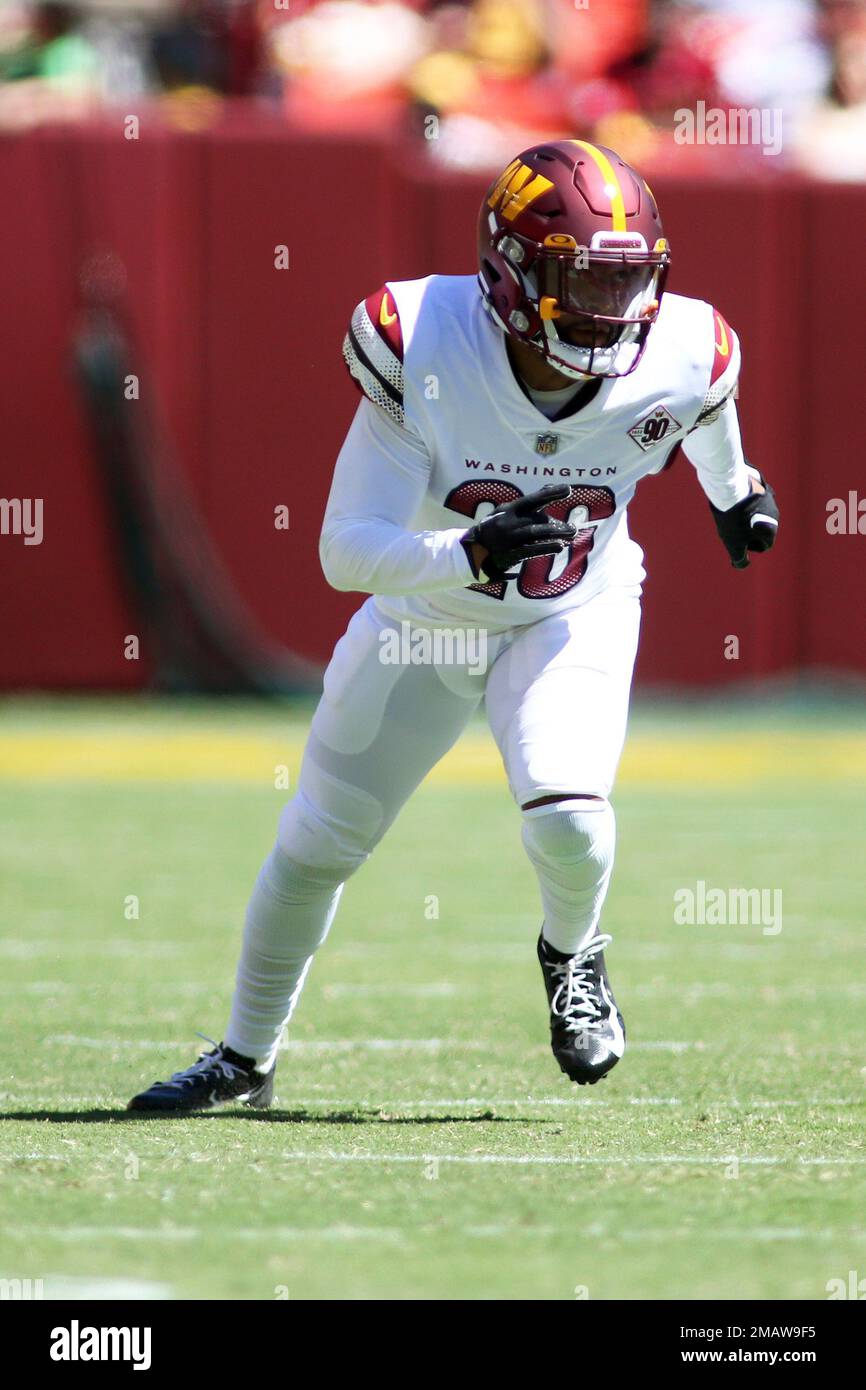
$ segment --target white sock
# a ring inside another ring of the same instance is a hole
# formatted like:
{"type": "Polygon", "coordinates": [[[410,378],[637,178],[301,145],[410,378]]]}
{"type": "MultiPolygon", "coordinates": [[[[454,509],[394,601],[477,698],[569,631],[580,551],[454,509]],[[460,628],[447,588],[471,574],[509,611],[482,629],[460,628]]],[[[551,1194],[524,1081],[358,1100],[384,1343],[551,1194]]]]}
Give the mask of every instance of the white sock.
{"type": "Polygon", "coordinates": [[[276,845],[262,867],[248,906],[229,1024],[224,1037],[225,1044],[241,1055],[254,1058],[259,1071],[269,1071],[274,1064],[282,1032],[292,1014],[315,952],[328,935],[344,885],[334,882],[335,871],[296,864],[276,845]]]}
{"type": "Polygon", "coordinates": [[[569,955],[577,953],[596,933],[613,866],[615,842],[615,818],[612,806],[608,801],[572,798],[523,811],[523,843],[538,876],[544,912],[543,937],[554,948],[569,955]]]}

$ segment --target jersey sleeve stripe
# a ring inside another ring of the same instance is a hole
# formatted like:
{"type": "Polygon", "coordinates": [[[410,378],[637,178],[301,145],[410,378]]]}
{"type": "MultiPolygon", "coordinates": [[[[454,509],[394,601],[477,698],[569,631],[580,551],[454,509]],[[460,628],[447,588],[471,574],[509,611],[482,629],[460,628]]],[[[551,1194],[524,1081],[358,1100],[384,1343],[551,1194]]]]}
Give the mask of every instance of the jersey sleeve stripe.
{"type": "Polygon", "coordinates": [[[714,335],[714,353],[708,389],[696,424],[710,424],[717,418],[729,398],[735,394],[741,365],[741,353],[737,335],[715,308],[712,315],[714,335]]]}
{"type": "Polygon", "coordinates": [[[400,424],[404,423],[404,387],[403,364],[389,345],[381,337],[371,319],[366,304],[363,300],[356,308],[343,344],[343,354],[348,370],[365,395],[400,424]]]}

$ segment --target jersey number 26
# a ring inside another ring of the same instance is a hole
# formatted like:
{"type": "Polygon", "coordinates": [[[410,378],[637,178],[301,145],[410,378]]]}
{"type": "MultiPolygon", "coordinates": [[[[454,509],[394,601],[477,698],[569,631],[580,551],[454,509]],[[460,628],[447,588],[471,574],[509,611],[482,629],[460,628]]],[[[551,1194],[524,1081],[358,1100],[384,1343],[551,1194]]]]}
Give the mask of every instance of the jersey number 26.
{"type": "MultiPolygon", "coordinates": [[[[543,599],[560,596],[578,584],[586,572],[589,554],[594,544],[595,524],[614,515],[616,498],[610,488],[573,485],[565,498],[544,508],[551,519],[569,521],[579,529],[568,548],[566,564],[562,565],[562,555],[539,556],[523,561],[517,577],[517,591],[527,599],[543,599]],[[550,578],[555,565],[558,571],[555,578],[550,578]]],[[[497,507],[524,495],[514,484],[494,479],[472,479],[461,483],[449,493],[444,502],[445,507],[475,521],[480,507],[490,503],[497,507]]],[[[470,584],[472,589],[503,600],[509,580],[470,584]]]]}

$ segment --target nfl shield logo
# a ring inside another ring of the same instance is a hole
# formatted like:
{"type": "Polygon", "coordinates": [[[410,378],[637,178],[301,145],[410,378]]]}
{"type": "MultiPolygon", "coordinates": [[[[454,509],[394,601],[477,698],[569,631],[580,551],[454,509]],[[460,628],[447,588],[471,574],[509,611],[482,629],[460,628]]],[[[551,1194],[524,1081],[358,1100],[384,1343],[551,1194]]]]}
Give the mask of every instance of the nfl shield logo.
{"type": "Polygon", "coordinates": [[[557,451],[558,443],[558,435],[554,433],[538,434],[536,441],[535,451],[542,455],[550,455],[557,451]]]}

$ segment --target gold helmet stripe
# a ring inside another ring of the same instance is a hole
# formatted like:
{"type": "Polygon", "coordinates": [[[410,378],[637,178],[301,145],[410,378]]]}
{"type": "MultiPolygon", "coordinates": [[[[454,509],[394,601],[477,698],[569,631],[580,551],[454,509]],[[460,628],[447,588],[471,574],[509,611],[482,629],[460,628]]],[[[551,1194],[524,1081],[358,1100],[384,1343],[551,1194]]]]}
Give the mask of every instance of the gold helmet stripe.
{"type": "Polygon", "coordinates": [[[607,156],[598,148],[588,142],[574,139],[570,141],[581,148],[595,163],[604,180],[604,192],[610,196],[611,208],[612,231],[627,231],[627,226],[624,199],[621,186],[616,173],[607,156]]]}

